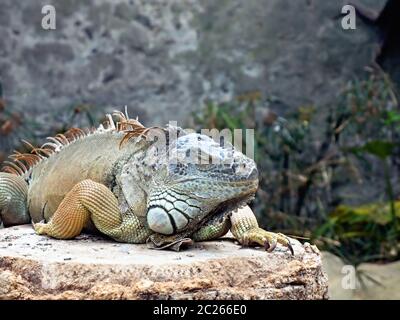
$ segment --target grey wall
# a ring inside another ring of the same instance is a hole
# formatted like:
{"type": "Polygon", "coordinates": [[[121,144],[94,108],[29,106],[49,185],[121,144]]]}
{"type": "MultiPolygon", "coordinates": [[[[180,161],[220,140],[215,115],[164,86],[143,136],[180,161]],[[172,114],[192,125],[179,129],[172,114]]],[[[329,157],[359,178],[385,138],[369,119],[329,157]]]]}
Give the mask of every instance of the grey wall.
{"type": "MultiPolygon", "coordinates": [[[[313,104],[322,107],[332,101],[348,79],[358,75],[371,61],[377,46],[375,33],[360,22],[356,31],[343,31],[337,18],[344,1],[334,0],[185,0],[134,0],[130,1],[112,0],[85,1],[73,0],[32,0],[26,1],[0,0],[0,79],[8,107],[39,118],[51,112],[60,111],[71,105],[86,103],[96,106],[98,111],[109,110],[127,104],[131,109],[131,114],[138,114],[146,124],[161,124],[169,120],[187,120],[193,110],[199,110],[205,99],[224,100],[245,92],[259,90],[265,95],[272,95],[280,99],[273,108],[283,112],[294,107],[313,104]],[[57,11],[57,30],[47,32],[41,28],[41,7],[46,4],[53,4],[57,11]]],[[[379,10],[386,1],[360,1],[379,10]]]]}

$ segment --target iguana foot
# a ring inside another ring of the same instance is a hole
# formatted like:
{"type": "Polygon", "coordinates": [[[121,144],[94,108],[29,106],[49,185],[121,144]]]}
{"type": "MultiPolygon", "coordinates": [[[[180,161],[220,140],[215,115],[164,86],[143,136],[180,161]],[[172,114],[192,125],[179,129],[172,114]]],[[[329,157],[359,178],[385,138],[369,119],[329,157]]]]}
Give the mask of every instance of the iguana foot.
{"type": "Polygon", "coordinates": [[[289,238],[282,234],[278,233],[269,232],[257,227],[249,230],[243,233],[241,241],[242,245],[246,246],[259,245],[264,247],[266,251],[271,252],[275,249],[278,243],[279,243],[286,247],[290,250],[292,255],[294,255],[294,251],[289,238]]]}
{"type": "Polygon", "coordinates": [[[258,245],[263,246],[268,252],[272,252],[276,247],[278,242],[279,243],[287,247],[291,252],[294,256],[294,251],[292,246],[288,237],[280,233],[275,233],[266,231],[260,228],[259,227],[257,220],[254,214],[251,209],[247,205],[245,207],[233,212],[231,218],[232,228],[231,226],[231,231],[235,237],[241,244],[245,246],[258,245]]]}

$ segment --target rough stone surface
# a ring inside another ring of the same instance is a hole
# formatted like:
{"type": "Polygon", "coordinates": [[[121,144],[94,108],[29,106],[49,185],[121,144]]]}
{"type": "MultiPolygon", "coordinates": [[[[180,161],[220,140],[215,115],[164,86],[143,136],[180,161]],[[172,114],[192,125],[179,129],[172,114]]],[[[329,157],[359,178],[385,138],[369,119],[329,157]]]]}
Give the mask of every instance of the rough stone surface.
{"type": "Polygon", "coordinates": [[[327,279],[322,270],[320,253],[317,248],[307,243],[303,245],[293,239],[296,254],[293,258],[285,248],[278,247],[274,253],[269,254],[259,249],[244,249],[228,240],[200,243],[182,252],[161,251],[151,250],[144,245],[121,244],[93,236],[81,235],[77,240],[61,241],[35,235],[31,227],[27,225],[0,230],[0,299],[323,299],[327,298],[327,279]]]}
{"type": "MultiPolygon", "coordinates": [[[[90,1],[38,0],[24,1],[2,0],[0,15],[0,79],[8,106],[30,115],[47,115],[81,103],[93,104],[101,112],[127,104],[147,124],[163,124],[170,120],[185,120],[202,105],[205,99],[226,100],[245,92],[259,90],[262,94],[277,97],[271,107],[282,112],[304,105],[323,106],[332,101],[348,80],[360,74],[365,66],[370,64],[377,47],[377,37],[374,31],[358,20],[357,30],[344,31],[341,27],[340,10],[347,1],[303,0],[254,0],[250,1],[180,0],[106,0],[90,1]],[[45,30],[41,28],[42,8],[47,3],[56,7],[56,30],[45,30]]],[[[386,0],[364,0],[359,2],[380,11],[386,0]]]]}

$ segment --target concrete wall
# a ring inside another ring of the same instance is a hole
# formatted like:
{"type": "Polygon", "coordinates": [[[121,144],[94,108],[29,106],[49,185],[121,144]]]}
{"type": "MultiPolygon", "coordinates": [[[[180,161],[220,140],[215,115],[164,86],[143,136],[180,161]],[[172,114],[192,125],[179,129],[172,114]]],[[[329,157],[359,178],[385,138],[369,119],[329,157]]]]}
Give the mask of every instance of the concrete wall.
{"type": "MultiPolygon", "coordinates": [[[[264,95],[277,97],[272,107],[281,113],[302,105],[314,104],[321,108],[332,101],[348,79],[360,74],[365,66],[370,63],[377,45],[375,32],[367,28],[359,21],[356,31],[345,31],[341,28],[339,14],[344,1],[308,0],[201,0],[134,0],[130,1],[112,0],[83,1],[75,0],[32,0],[28,1],[0,0],[0,78],[7,107],[48,123],[54,120],[50,114],[61,113],[68,107],[83,103],[94,106],[99,113],[125,105],[129,105],[132,115],[138,115],[147,124],[162,124],[170,120],[189,120],[192,111],[199,110],[205,99],[226,100],[248,91],[259,91],[264,95]],[[43,30],[41,26],[41,7],[50,3],[56,7],[56,30],[43,30]]],[[[386,1],[360,1],[379,9],[386,1]]]]}

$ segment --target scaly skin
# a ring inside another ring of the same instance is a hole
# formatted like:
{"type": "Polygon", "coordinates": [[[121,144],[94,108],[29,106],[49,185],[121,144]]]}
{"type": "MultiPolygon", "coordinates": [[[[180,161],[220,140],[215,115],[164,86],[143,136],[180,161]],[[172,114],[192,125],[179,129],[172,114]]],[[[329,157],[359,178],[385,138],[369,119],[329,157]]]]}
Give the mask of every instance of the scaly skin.
{"type": "Polygon", "coordinates": [[[0,172],[0,223],[2,223],[6,226],[18,225],[19,224],[29,223],[30,220],[27,209],[27,199],[28,185],[22,177],[14,175],[7,173],[0,172]]]}
{"type": "Polygon", "coordinates": [[[202,241],[220,238],[230,230],[237,240],[243,245],[261,245],[271,252],[278,242],[292,249],[287,237],[262,230],[250,208],[236,209],[245,205],[255,194],[258,184],[258,176],[255,163],[229,145],[220,146],[210,138],[199,134],[189,134],[178,128],[171,127],[151,130],[144,128],[141,124],[118,113],[120,120],[116,125],[109,115],[108,128],[101,127],[90,134],[75,129],[69,136],[60,135],[39,149],[33,149],[30,155],[13,155],[21,169],[13,165],[7,169],[10,173],[0,173],[0,218],[5,226],[28,223],[31,217],[36,233],[60,239],[72,239],[85,230],[97,230],[119,242],[136,243],[151,242],[159,248],[169,247],[177,249],[189,240],[202,241]]]}

